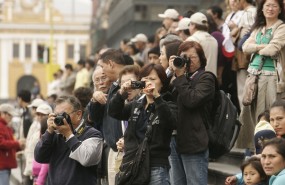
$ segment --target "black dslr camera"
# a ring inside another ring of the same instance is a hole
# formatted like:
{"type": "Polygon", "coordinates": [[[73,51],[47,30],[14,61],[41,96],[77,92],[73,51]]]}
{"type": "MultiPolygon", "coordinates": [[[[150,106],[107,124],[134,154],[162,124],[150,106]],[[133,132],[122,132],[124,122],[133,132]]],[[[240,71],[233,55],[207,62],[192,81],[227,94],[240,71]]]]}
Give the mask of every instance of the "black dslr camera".
{"type": "Polygon", "coordinates": [[[178,68],[180,68],[184,67],[185,63],[186,65],[190,64],[190,62],[189,58],[185,55],[181,56],[177,56],[174,58],[173,65],[178,68]]]}
{"type": "Polygon", "coordinates": [[[64,123],[63,119],[67,119],[66,120],[69,125],[71,125],[71,120],[69,115],[65,112],[62,113],[57,115],[54,120],[54,123],[58,126],[64,125],[64,123]]]}
{"type": "Polygon", "coordinates": [[[141,89],[145,88],[145,81],[131,81],[131,89],[141,89]]]}

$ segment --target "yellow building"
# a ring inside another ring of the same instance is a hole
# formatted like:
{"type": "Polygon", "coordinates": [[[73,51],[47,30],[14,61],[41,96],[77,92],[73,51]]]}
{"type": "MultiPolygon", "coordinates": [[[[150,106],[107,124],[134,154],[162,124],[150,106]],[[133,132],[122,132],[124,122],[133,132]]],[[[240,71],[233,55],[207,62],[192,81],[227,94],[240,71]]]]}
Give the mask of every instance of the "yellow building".
{"type": "Polygon", "coordinates": [[[37,81],[40,85],[42,95],[46,96],[48,83],[52,80],[52,74],[67,63],[75,64],[81,58],[86,56],[90,46],[89,42],[90,40],[89,32],[90,28],[88,21],[83,21],[79,19],[80,15],[70,15],[70,17],[63,16],[61,12],[55,8],[52,0],[5,0],[2,5],[0,28],[0,99],[15,98],[18,91],[22,89],[30,90],[37,81]],[[76,18],[73,22],[71,16],[76,18]]]}

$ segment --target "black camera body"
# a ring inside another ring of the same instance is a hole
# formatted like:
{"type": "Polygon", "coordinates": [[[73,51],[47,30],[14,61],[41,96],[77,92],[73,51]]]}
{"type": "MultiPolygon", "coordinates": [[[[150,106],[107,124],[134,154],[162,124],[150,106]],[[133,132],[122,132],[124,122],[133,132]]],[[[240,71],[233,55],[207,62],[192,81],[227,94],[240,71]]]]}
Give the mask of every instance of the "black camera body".
{"type": "Polygon", "coordinates": [[[131,89],[141,89],[145,88],[146,83],[144,82],[146,81],[131,81],[131,89]]]}
{"type": "Polygon", "coordinates": [[[54,123],[58,126],[64,125],[64,121],[62,120],[66,119],[67,122],[70,126],[71,124],[71,120],[69,115],[65,112],[62,113],[57,115],[54,120],[54,123]]]}
{"type": "Polygon", "coordinates": [[[181,68],[185,66],[186,63],[186,65],[190,64],[190,62],[189,57],[188,59],[186,55],[183,56],[177,56],[174,58],[173,65],[178,68],[181,68]]]}

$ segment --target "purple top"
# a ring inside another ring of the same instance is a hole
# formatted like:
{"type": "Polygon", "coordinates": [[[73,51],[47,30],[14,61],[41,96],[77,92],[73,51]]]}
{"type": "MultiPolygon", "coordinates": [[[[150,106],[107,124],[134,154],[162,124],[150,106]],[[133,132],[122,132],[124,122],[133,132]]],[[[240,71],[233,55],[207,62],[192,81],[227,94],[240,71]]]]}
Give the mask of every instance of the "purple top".
{"type": "Polygon", "coordinates": [[[219,31],[216,31],[210,34],[217,40],[218,44],[218,66],[224,66],[224,63],[229,61],[228,60],[223,54],[222,51],[222,44],[224,40],[224,38],[223,34],[219,31]]]}
{"type": "Polygon", "coordinates": [[[33,159],[32,169],[32,173],[36,180],[36,182],[35,180],[36,185],[44,185],[46,181],[46,177],[48,172],[49,166],[49,164],[43,164],[39,163],[34,160],[33,159]]]}

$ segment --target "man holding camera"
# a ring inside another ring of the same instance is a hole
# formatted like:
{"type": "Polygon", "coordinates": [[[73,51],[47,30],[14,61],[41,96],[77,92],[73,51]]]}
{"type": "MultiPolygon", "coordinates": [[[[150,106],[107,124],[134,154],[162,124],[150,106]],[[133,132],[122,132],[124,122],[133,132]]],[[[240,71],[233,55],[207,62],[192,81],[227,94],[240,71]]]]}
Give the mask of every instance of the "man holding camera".
{"type": "Polygon", "coordinates": [[[83,113],[81,105],[78,99],[73,96],[61,96],[56,100],[54,113],[50,114],[47,123],[49,127],[38,143],[35,149],[35,160],[40,163],[50,163],[47,181],[49,185],[96,185],[96,175],[97,165],[101,158],[103,142],[100,132],[92,127],[86,125],[85,121],[82,117],[83,113]]]}

